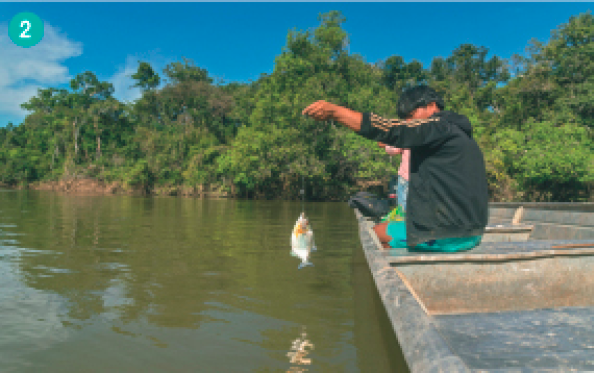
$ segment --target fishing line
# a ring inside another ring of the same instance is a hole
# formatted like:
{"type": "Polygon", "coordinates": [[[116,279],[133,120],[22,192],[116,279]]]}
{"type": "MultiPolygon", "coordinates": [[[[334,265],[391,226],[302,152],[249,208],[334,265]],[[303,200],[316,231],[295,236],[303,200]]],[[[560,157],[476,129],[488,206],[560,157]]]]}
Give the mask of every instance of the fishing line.
{"type": "MultiPolygon", "coordinates": [[[[305,212],[304,207],[305,192],[304,179],[304,173],[303,175],[304,170],[302,170],[302,187],[300,191],[301,198],[302,202],[302,210],[303,214],[305,212]]],[[[305,158],[305,152],[303,152],[303,165],[304,167],[306,163],[305,158]]],[[[306,120],[307,122],[307,117],[306,120]]]]}
{"type": "Polygon", "coordinates": [[[302,212],[304,212],[304,204],[305,192],[304,181],[304,177],[302,173],[302,190],[301,188],[300,193],[302,197],[302,212]]]}

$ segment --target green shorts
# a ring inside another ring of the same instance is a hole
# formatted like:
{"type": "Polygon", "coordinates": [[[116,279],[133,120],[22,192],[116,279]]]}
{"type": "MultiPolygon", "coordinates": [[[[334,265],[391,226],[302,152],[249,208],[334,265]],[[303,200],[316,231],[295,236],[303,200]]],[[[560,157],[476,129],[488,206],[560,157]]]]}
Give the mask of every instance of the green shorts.
{"type": "MultiPolygon", "coordinates": [[[[473,248],[480,244],[482,236],[474,236],[472,237],[462,237],[433,240],[419,244],[409,249],[417,251],[420,251],[454,252],[468,250],[473,248]]],[[[407,248],[406,221],[398,221],[396,222],[388,222],[385,233],[393,239],[388,244],[393,248],[407,248]]]]}

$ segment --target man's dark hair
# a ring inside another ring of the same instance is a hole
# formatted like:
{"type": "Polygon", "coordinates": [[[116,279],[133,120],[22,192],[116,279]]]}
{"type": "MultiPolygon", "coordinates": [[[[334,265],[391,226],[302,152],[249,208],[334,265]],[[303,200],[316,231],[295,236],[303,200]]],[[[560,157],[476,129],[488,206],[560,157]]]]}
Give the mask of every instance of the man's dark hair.
{"type": "Polygon", "coordinates": [[[398,116],[402,119],[408,118],[414,110],[420,107],[425,107],[433,102],[435,102],[437,106],[440,110],[444,110],[444,102],[441,96],[433,89],[425,85],[420,85],[411,88],[405,89],[401,94],[398,104],[398,116]]]}

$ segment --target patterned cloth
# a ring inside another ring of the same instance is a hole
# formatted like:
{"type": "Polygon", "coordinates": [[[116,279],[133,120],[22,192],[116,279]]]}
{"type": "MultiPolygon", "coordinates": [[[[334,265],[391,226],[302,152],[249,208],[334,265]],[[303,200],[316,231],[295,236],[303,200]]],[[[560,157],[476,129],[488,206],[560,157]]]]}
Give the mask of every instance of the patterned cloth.
{"type": "Polygon", "coordinates": [[[398,178],[398,186],[397,190],[398,198],[398,204],[402,209],[405,213],[406,211],[406,203],[408,192],[408,180],[399,175],[398,178]]]}
{"type": "Polygon", "coordinates": [[[403,149],[401,161],[398,173],[398,175],[402,177],[407,181],[409,180],[410,157],[411,151],[410,149],[409,149],[403,149]]]}

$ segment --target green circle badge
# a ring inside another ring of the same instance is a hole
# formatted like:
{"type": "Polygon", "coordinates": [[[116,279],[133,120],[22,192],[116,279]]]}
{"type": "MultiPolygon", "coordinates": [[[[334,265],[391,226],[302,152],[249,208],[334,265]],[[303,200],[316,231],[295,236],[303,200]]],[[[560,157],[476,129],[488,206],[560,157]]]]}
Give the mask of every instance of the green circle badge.
{"type": "Polygon", "coordinates": [[[44,35],[44,25],[42,20],[35,14],[28,12],[22,12],[13,17],[9,25],[8,31],[10,39],[17,45],[26,48],[33,46],[40,42],[44,35]]]}

